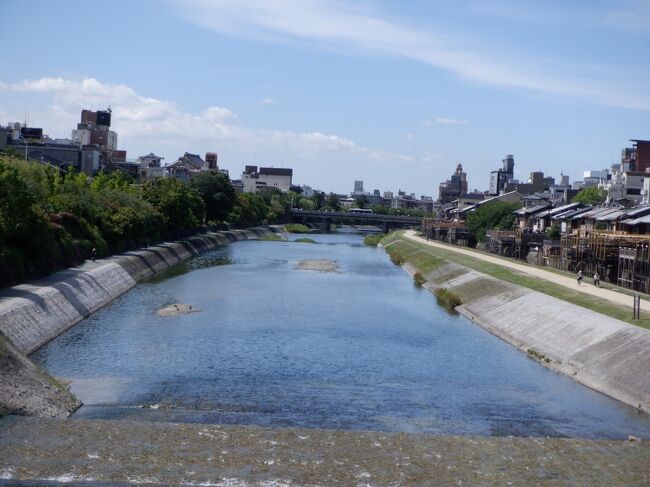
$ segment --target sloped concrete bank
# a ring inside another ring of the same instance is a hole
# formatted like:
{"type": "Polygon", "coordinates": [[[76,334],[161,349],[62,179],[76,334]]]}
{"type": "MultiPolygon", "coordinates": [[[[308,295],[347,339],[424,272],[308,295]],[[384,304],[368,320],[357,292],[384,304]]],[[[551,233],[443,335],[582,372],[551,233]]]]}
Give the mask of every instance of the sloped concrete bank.
{"type": "MultiPolygon", "coordinates": [[[[423,285],[434,294],[437,288],[444,288],[459,296],[463,304],[455,308],[458,312],[497,336],[525,352],[544,365],[564,374],[593,389],[646,412],[650,412],[650,331],[521,286],[505,282],[454,263],[448,262],[438,267],[425,276],[428,281],[423,285]]],[[[406,263],[403,268],[412,275],[418,270],[412,264],[406,263]]]]}
{"type": "Polygon", "coordinates": [[[3,361],[0,376],[0,410],[25,414],[43,414],[49,416],[66,416],[79,405],[75,401],[70,402],[70,394],[65,401],[54,401],[57,391],[62,392],[59,383],[53,388],[40,387],[46,374],[28,360],[26,356],[133,287],[138,281],[151,277],[200,253],[234,241],[262,238],[272,232],[269,228],[259,227],[254,229],[212,232],[194,236],[181,241],[164,243],[141,250],[129,252],[77,268],[72,268],[31,283],[16,286],[0,293],[0,334],[9,341],[0,340],[0,357],[3,361]]]}

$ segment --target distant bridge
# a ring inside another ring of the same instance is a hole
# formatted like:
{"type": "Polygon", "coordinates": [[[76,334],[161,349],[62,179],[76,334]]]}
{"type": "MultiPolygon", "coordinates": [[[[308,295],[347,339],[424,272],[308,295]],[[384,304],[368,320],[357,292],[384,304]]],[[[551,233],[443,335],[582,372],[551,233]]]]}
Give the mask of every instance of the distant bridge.
{"type": "Polygon", "coordinates": [[[329,232],[332,221],[360,225],[375,225],[381,227],[384,233],[387,233],[391,228],[421,226],[422,219],[418,217],[401,216],[366,213],[357,213],[337,211],[319,211],[294,209],[290,212],[292,222],[299,223],[320,223],[322,231],[329,232]]]}

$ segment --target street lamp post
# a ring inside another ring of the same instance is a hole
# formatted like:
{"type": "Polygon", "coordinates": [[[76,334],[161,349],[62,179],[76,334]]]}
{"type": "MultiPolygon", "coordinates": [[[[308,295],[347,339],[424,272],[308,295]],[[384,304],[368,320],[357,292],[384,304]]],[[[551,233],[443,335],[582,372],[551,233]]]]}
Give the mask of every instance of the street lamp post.
{"type": "Polygon", "coordinates": [[[20,138],[24,141],[25,145],[25,162],[27,162],[28,146],[28,139],[21,135],[20,138]]]}

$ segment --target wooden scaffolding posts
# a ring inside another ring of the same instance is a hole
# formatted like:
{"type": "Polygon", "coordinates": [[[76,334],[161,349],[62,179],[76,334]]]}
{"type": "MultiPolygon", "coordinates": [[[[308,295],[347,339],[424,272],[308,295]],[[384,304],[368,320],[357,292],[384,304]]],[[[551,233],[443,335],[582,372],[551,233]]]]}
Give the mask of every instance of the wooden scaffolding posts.
{"type": "Polygon", "coordinates": [[[522,259],[526,259],[531,250],[541,250],[544,239],[544,234],[527,231],[522,231],[521,229],[511,230],[490,229],[486,233],[486,251],[504,256],[522,259]]]}
{"type": "Polygon", "coordinates": [[[423,234],[430,239],[437,240],[456,245],[473,247],[476,245],[476,241],[472,233],[465,226],[464,222],[450,222],[429,218],[425,218],[422,222],[423,234]]]}
{"type": "Polygon", "coordinates": [[[650,268],[650,263],[648,259],[648,247],[650,243],[650,236],[625,234],[618,232],[590,232],[583,234],[574,234],[562,236],[560,247],[560,259],[559,268],[574,273],[580,270],[588,277],[598,273],[602,280],[614,283],[628,288],[646,292],[650,291],[648,279],[650,268]]]}
{"type": "Polygon", "coordinates": [[[617,285],[645,293],[650,293],[650,268],[649,241],[638,242],[634,248],[619,248],[618,278],[617,285]]]}

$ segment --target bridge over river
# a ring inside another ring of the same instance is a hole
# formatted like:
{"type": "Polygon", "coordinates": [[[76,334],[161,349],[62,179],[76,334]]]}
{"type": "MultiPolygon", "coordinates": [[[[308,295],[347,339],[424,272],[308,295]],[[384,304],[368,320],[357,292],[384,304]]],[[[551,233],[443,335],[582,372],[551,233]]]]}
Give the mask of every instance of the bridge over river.
{"type": "Polygon", "coordinates": [[[293,209],[291,212],[291,220],[295,223],[319,223],[324,232],[329,232],[330,228],[332,222],[339,223],[346,223],[356,225],[375,225],[381,227],[384,233],[388,233],[391,228],[402,227],[413,227],[421,225],[421,218],[417,217],[390,215],[367,213],[357,213],[337,211],[320,211],[293,209]]]}

